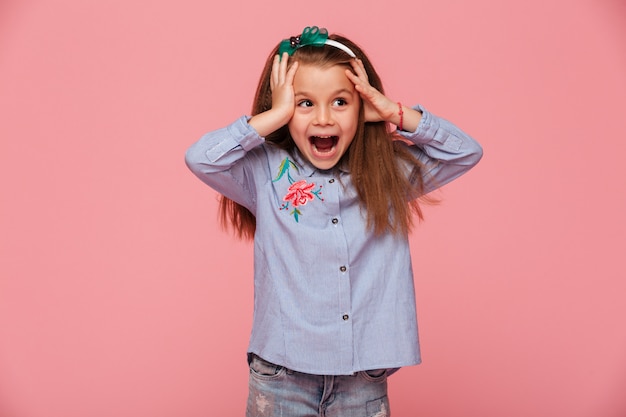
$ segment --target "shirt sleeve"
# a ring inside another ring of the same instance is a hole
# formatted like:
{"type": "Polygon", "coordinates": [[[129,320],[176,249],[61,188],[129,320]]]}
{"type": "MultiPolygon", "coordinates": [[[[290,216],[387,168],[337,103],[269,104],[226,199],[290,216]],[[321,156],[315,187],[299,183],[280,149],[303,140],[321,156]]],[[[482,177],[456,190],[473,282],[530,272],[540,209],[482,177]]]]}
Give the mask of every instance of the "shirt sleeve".
{"type": "Polygon", "coordinates": [[[400,135],[415,146],[409,146],[413,153],[423,165],[424,193],[430,192],[452,181],[468,171],[479,162],[483,154],[482,146],[475,140],[452,123],[442,118],[436,116],[424,109],[420,104],[413,108],[422,113],[422,118],[415,132],[398,131],[400,135]]]}
{"type": "Polygon", "coordinates": [[[223,128],[205,134],[186,151],[185,161],[190,170],[202,181],[220,193],[244,206],[254,213],[254,208],[256,199],[255,192],[253,171],[250,166],[252,161],[243,158],[266,141],[249,125],[247,116],[242,116],[233,123],[223,128]]]}

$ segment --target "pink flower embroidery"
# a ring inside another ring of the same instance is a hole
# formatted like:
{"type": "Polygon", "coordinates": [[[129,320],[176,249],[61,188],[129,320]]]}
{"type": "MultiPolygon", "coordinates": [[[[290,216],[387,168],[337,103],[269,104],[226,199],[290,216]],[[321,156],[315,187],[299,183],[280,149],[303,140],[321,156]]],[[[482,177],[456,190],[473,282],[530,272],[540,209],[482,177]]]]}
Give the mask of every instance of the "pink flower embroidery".
{"type": "Polygon", "coordinates": [[[321,197],[322,191],[322,184],[314,191],[315,183],[307,184],[306,180],[302,180],[295,182],[290,171],[292,168],[297,172],[299,172],[297,165],[288,158],[285,158],[280,164],[277,177],[272,182],[277,182],[286,175],[290,185],[287,193],[283,198],[284,203],[280,208],[280,210],[289,210],[291,205],[293,207],[290,214],[294,216],[295,221],[298,222],[302,213],[298,207],[304,205],[315,197],[324,202],[324,197],[321,197]]]}
{"type": "Polygon", "coordinates": [[[300,180],[290,185],[288,189],[288,193],[283,197],[283,200],[289,202],[295,207],[301,206],[306,204],[309,200],[314,200],[314,194],[310,191],[315,187],[315,183],[307,184],[306,180],[300,180]]]}

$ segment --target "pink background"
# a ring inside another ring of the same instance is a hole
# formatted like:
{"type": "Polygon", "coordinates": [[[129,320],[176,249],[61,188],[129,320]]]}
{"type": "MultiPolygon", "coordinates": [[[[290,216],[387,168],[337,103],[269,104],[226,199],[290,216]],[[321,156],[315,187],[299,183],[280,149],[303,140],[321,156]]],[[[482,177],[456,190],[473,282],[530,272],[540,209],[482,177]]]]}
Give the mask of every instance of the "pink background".
{"type": "Polygon", "coordinates": [[[389,382],[394,416],[621,417],[626,416],[626,270],[624,266],[626,147],[626,6],[622,0],[337,1],[333,0],[248,2],[89,0],[1,0],[0,5],[0,417],[150,417],[243,416],[247,391],[246,347],[252,315],[251,246],[221,231],[216,223],[216,194],[188,172],[183,161],[184,150],[206,131],[220,127],[248,111],[265,56],[277,42],[313,23],[353,38],[369,52],[392,98],[408,104],[419,103],[455,122],[483,143],[486,156],[476,169],[443,190],[443,205],[426,208],[427,219],[412,236],[424,364],[399,371],[389,382]]]}

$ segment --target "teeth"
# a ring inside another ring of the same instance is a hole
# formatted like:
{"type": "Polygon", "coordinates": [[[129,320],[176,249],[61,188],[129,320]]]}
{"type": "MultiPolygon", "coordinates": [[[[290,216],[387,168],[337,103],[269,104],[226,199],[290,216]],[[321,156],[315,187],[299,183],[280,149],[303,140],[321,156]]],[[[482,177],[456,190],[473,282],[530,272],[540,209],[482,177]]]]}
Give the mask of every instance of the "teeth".
{"type": "Polygon", "coordinates": [[[335,150],[338,139],[338,136],[334,135],[314,135],[310,137],[310,141],[313,148],[318,155],[331,154],[335,150]],[[318,145],[322,145],[322,148],[318,147],[318,145]]]}
{"type": "Polygon", "coordinates": [[[314,149],[319,153],[328,153],[332,152],[335,148],[335,146],[332,146],[330,149],[326,150],[323,151],[318,149],[315,145],[313,145],[314,149]]]}

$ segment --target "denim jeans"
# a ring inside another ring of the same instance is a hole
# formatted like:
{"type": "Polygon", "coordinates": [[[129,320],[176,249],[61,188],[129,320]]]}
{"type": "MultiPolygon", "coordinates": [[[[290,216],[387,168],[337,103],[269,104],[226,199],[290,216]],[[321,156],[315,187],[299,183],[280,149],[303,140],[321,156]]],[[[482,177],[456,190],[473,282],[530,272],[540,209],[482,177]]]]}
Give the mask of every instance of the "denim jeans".
{"type": "Polygon", "coordinates": [[[249,383],[249,394],[246,411],[246,417],[390,417],[390,412],[387,391],[387,370],[361,371],[353,375],[329,376],[300,373],[266,361],[255,355],[249,355],[250,372],[249,383]]]}

